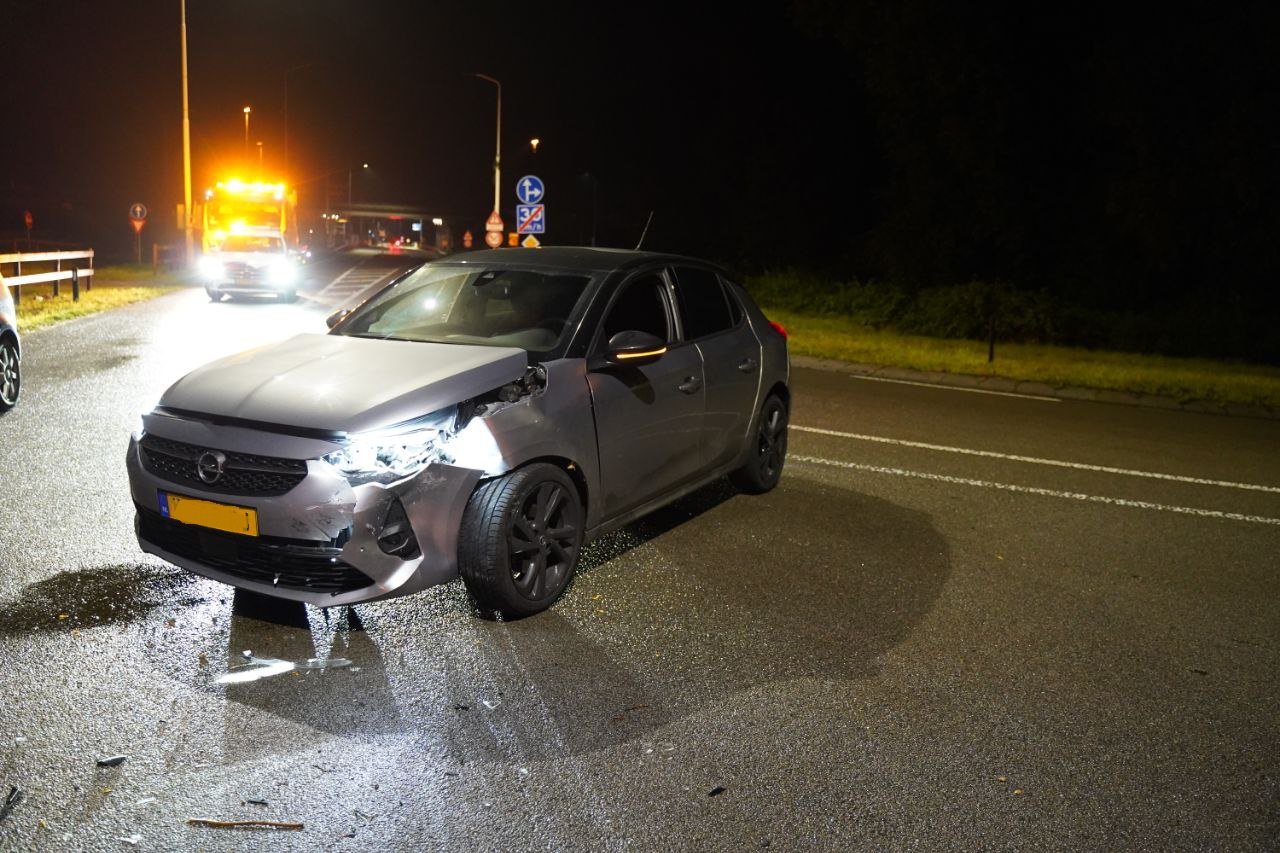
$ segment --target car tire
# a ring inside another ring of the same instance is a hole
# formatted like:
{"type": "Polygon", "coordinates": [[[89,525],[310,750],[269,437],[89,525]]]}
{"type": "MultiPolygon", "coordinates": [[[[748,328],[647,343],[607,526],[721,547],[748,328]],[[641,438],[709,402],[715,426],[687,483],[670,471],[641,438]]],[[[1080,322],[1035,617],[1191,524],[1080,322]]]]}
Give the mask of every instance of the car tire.
{"type": "Polygon", "coordinates": [[[459,569],[465,584],[482,609],[495,610],[509,617],[527,616],[548,608],[563,592],[573,577],[581,549],[586,516],[579,491],[566,473],[554,464],[536,463],[480,484],[470,498],[461,523],[458,555],[459,569]]]}
{"type": "Polygon", "coordinates": [[[5,412],[14,407],[18,402],[21,391],[21,364],[16,343],[10,338],[5,338],[0,341],[0,412],[5,412]]]}
{"type": "Polygon", "coordinates": [[[280,299],[282,302],[289,303],[295,303],[298,299],[298,292],[295,290],[290,290],[281,294],[280,299]]]}
{"type": "Polygon", "coordinates": [[[730,478],[734,485],[742,491],[751,494],[761,494],[774,488],[780,479],[786,456],[788,413],[786,405],[778,395],[770,395],[765,401],[755,424],[749,456],[744,465],[730,474],[730,478]]]}
{"type": "Polygon", "coordinates": [[[211,302],[221,302],[223,298],[222,292],[215,288],[210,287],[206,287],[206,292],[211,302]]]}

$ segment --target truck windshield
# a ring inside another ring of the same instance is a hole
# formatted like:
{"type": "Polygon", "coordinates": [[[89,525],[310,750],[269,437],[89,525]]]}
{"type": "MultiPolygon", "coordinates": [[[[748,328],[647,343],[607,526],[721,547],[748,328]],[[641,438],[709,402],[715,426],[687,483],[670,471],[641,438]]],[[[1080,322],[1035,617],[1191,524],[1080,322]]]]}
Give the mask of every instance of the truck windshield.
{"type": "Polygon", "coordinates": [[[224,241],[221,247],[221,251],[234,252],[282,252],[282,242],[280,238],[274,237],[243,235],[230,235],[224,241]]]}
{"type": "Polygon", "coordinates": [[[591,279],[573,272],[519,270],[499,267],[490,269],[428,264],[362,306],[333,329],[335,334],[427,342],[476,344],[520,348],[540,356],[551,353],[564,343],[569,326],[591,279]]]}

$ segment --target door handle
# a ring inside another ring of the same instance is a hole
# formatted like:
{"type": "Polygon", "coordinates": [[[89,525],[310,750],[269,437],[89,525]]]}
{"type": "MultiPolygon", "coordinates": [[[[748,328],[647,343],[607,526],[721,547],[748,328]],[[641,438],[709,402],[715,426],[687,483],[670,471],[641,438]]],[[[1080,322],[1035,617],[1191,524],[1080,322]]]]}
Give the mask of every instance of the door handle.
{"type": "Polygon", "coordinates": [[[754,371],[758,364],[756,360],[748,357],[738,363],[737,367],[741,372],[748,373],[754,371]]]}
{"type": "Polygon", "coordinates": [[[683,382],[677,386],[678,390],[686,394],[693,394],[702,388],[702,381],[700,377],[696,376],[689,376],[683,382]]]}

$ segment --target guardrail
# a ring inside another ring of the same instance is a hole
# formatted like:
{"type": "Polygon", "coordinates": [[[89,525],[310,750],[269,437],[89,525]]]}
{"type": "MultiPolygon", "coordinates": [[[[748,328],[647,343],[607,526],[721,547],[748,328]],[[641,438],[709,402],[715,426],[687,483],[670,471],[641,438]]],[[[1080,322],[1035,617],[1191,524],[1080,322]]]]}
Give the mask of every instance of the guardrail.
{"type": "Polygon", "coordinates": [[[4,276],[4,282],[11,288],[14,302],[20,303],[21,286],[26,285],[53,283],[53,296],[59,295],[61,281],[71,281],[73,301],[78,301],[82,277],[86,290],[91,290],[94,250],[85,250],[54,252],[36,252],[0,254],[0,274],[4,276]],[[22,264],[46,264],[51,262],[56,264],[55,270],[22,274],[22,264]],[[88,259],[88,268],[73,267],[63,270],[63,261],[74,261],[88,259]],[[14,275],[4,275],[2,269],[4,265],[14,265],[16,269],[14,275]]]}

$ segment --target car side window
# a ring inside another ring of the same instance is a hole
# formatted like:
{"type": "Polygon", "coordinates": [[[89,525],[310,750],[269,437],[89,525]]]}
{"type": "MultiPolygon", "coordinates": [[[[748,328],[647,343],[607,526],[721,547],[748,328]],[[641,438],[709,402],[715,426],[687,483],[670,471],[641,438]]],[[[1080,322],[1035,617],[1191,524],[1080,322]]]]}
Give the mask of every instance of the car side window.
{"type": "Polygon", "coordinates": [[[679,267],[675,269],[676,287],[685,339],[693,340],[727,330],[736,325],[718,276],[714,272],[692,267],[679,267]]]}
{"type": "Polygon", "coordinates": [[[671,336],[666,306],[662,293],[665,286],[663,279],[657,273],[649,273],[641,276],[626,284],[623,290],[612,304],[604,321],[602,342],[606,342],[620,331],[640,331],[649,333],[664,341],[671,341],[671,336]]]}

